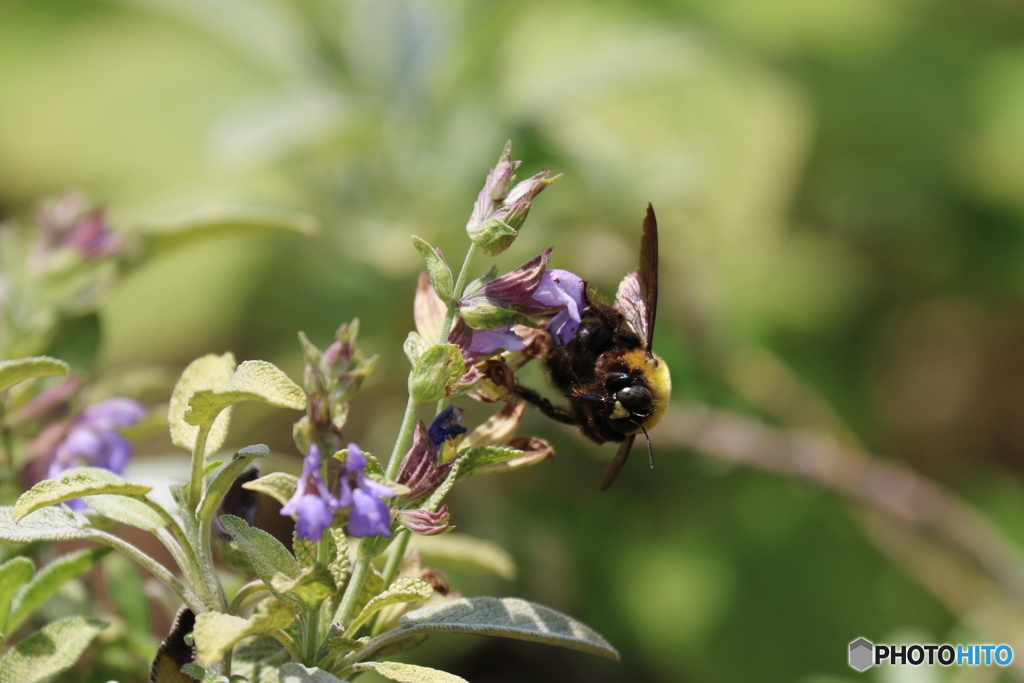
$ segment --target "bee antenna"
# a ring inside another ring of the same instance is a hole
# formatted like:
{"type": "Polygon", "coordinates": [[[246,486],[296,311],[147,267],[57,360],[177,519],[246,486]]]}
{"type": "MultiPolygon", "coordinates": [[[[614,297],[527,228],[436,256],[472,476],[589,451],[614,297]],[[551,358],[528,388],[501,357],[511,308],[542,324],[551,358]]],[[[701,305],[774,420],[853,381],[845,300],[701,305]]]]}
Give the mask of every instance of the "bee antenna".
{"type": "Polygon", "coordinates": [[[654,469],[654,450],[650,445],[650,435],[647,434],[647,430],[643,428],[643,425],[640,425],[640,428],[643,432],[643,436],[647,441],[647,458],[650,462],[650,469],[654,469]]]}
{"type": "Polygon", "coordinates": [[[654,468],[653,455],[653,450],[650,438],[648,433],[642,424],[638,422],[634,422],[640,429],[644,433],[647,444],[649,458],[650,468],[652,469],[654,468]]]}

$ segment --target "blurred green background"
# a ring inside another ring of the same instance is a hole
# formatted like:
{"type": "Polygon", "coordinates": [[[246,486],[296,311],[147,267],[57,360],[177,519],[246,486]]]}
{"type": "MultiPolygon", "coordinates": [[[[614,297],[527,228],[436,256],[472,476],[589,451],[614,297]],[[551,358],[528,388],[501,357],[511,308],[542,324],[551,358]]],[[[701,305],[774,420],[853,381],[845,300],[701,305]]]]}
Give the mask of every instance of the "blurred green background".
{"type": "MultiPolygon", "coordinates": [[[[483,178],[508,138],[525,176],[546,168],[566,176],[538,200],[521,238],[498,262],[509,269],[553,245],[553,266],[573,270],[607,295],[635,263],[642,209],[653,202],[662,228],[662,287],[655,348],[672,365],[676,403],[734,409],[788,427],[824,429],[843,442],[900,459],[951,487],[1024,543],[1024,6],[1007,1],[759,0],[519,0],[131,0],[17,0],[0,5],[0,216],[29,216],[39,198],[73,187],[110,206],[113,226],[127,231],[195,209],[229,202],[295,209],[316,215],[324,226],[318,237],[227,238],[182,250],[132,275],[105,305],[101,375],[153,363],[177,370],[198,354],[231,350],[239,357],[268,359],[299,376],[298,329],[324,347],[341,321],[362,318],[362,348],[383,358],[352,412],[347,436],[373,451],[388,452],[400,421],[407,367],[402,353],[420,261],[408,235],[421,235],[459,263],[466,245],[463,227],[483,178]]],[[[829,492],[657,443],[654,473],[636,456],[613,489],[598,496],[597,481],[611,450],[534,415],[525,428],[555,443],[556,460],[520,473],[463,484],[451,505],[458,530],[502,543],[520,564],[515,582],[452,576],[465,592],[516,595],[564,610],[603,633],[623,654],[621,665],[527,643],[436,636],[414,661],[449,669],[473,681],[883,681],[993,680],[991,672],[878,669],[858,675],[845,664],[849,641],[989,642],[970,626],[867,539],[847,504],[829,492]]],[[[260,441],[291,454],[289,417],[239,410],[234,446],[260,441]]]]}

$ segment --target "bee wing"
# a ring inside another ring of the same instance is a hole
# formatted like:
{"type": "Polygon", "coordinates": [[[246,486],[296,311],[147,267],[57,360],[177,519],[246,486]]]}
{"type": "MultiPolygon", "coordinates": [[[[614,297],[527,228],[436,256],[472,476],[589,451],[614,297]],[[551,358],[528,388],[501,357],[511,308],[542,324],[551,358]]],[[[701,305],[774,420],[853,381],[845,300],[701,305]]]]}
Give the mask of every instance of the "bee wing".
{"type": "Polygon", "coordinates": [[[630,452],[635,439],[635,434],[627,436],[625,440],[620,445],[615,455],[607,467],[602,477],[600,484],[600,490],[606,490],[613,482],[624,465],[630,452]]]}
{"type": "Polygon", "coordinates": [[[651,351],[652,345],[658,294],[658,239],[656,218],[652,207],[649,203],[643,223],[639,265],[638,270],[627,275],[620,284],[616,297],[616,308],[622,313],[628,324],[640,338],[645,350],[651,351]]]}

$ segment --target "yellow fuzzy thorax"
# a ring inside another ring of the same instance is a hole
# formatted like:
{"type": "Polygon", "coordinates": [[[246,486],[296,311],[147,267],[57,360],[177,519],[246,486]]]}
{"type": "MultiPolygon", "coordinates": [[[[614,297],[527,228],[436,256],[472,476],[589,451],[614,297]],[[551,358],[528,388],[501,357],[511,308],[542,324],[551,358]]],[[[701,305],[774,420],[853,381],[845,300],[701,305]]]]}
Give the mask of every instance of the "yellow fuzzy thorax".
{"type": "Polygon", "coordinates": [[[644,429],[651,429],[661,420],[667,409],[671,393],[671,378],[667,364],[657,356],[642,349],[633,349],[623,354],[623,358],[629,368],[640,368],[646,381],[653,400],[653,414],[643,422],[644,429]]]}

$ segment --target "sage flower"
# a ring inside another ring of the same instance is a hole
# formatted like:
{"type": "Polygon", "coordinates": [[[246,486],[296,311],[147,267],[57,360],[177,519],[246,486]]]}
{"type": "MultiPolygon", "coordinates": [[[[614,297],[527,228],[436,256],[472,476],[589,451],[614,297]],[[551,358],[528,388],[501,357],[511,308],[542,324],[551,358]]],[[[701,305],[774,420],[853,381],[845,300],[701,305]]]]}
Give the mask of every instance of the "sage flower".
{"type": "MultiPolygon", "coordinates": [[[[534,316],[554,315],[545,326],[558,344],[566,344],[575,334],[581,322],[581,315],[587,304],[585,282],[570,271],[546,268],[553,250],[549,249],[518,268],[500,277],[471,284],[458,304],[460,316],[471,328],[491,330],[492,334],[473,340],[478,347],[509,341],[507,337],[499,341],[492,331],[500,330],[499,335],[512,334],[511,325],[518,323],[529,323],[534,316]]],[[[503,347],[509,351],[524,348],[519,336],[516,348],[503,347]]]]}
{"type": "MultiPolygon", "coordinates": [[[[47,476],[52,479],[58,477],[66,470],[80,466],[89,466],[107,469],[117,474],[122,474],[132,453],[131,445],[116,429],[134,425],[145,415],[146,409],[142,404],[128,398],[116,397],[88,407],[72,425],[63,439],[53,450],[47,476]]],[[[80,498],[68,502],[71,508],[80,511],[85,509],[85,504],[80,498]]]]}
{"type": "Polygon", "coordinates": [[[299,537],[311,540],[319,540],[325,530],[332,524],[335,512],[340,506],[338,500],[331,495],[320,474],[321,454],[318,446],[313,443],[304,459],[302,470],[295,493],[281,509],[280,514],[284,516],[296,516],[296,532],[299,537]]]}
{"type": "Polygon", "coordinates": [[[341,507],[350,507],[347,529],[349,534],[356,537],[379,535],[390,537],[390,513],[384,500],[396,494],[391,488],[370,479],[365,473],[367,461],[362,449],[356,443],[349,443],[347,450],[344,472],[340,481],[340,494],[338,500],[341,507]]]}

